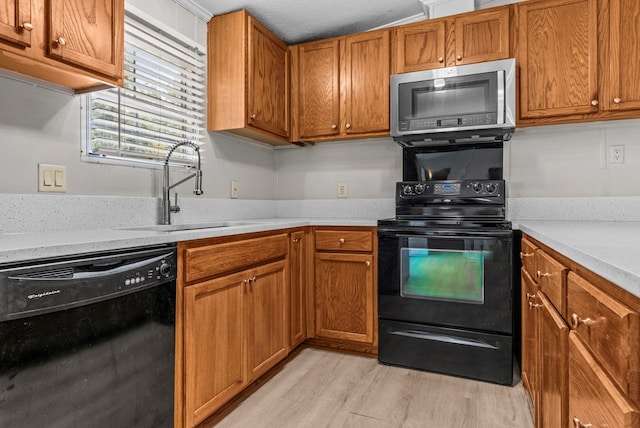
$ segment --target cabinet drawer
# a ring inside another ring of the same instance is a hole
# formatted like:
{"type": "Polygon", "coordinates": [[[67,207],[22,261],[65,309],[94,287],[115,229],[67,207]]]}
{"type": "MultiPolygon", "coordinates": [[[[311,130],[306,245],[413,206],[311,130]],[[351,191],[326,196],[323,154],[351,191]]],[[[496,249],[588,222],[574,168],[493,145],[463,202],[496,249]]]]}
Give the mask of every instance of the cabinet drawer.
{"type": "Polygon", "coordinates": [[[317,250],[341,251],[373,251],[373,233],[370,231],[338,231],[318,230],[315,234],[315,246],[317,250]]]}
{"type": "Polygon", "coordinates": [[[286,257],[288,245],[288,235],[283,233],[278,235],[242,240],[187,249],[185,253],[185,281],[189,282],[241,269],[271,260],[286,257]]]}
{"type": "Polygon", "coordinates": [[[588,347],[601,364],[629,397],[634,400],[640,399],[640,343],[639,314],[601,291],[590,283],[571,271],[567,278],[567,312],[568,320],[572,328],[588,347]]]}
{"type": "Polygon", "coordinates": [[[566,275],[569,269],[539,248],[536,252],[535,260],[536,268],[535,278],[538,282],[540,289],[549,299],[560,313],[564,315],[566,306],[566,275]]]}
{"type": "Polygon", "coordinates": [[[617,388],[594,358],[575,332],[570,332],[569,337],[569,423],[576,426],[610,427],[623,428],[639,427],[640,417],[637,409],[617,388]]]}
{"type": "Polygon", "coordinates": [[[538,247],[530,241],[525,238],[521,239],[521,248],[520,257],[522,261],[522,265],[524,269],[532,278],[536,278],[536,251],[538,247]]]}

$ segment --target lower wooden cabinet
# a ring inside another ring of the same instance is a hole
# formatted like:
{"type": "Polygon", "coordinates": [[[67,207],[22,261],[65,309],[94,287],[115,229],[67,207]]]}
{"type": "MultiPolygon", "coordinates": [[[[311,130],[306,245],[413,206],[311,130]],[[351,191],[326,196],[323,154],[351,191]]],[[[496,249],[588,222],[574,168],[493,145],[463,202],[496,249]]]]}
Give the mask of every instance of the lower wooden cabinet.
{"type": "Polygon", "coordinates": [[[316,339],[324,340],[322,344],[366,352],[377,352],[377,305],[375,228],[353,227],[336,229],[326,228],[316,228],[315,233],[314,291],[315,327],[313,331],[316,339]]]}
{"type": "Polygon", "coordinates": [[[539,305],[539,344],[538,349],[539,377],[539,394],[537,403],[538,407],[536,414],[539,428],[555,428],[567,426],[567,354],[567,338],[569,331],[568,327],[549,299],[540,291],[538,295],[539,305]]]}
{"type": "Polygon", "coordinates": [[[289,296],[290,308],[289,313],[290,335],[290,346],[292,350],[306,339],[306,284],[307,240],[305,231],[297,231],[290,234],[290,279],[289,296]]]}
{"type": "Polygon", "coordinates": [[[640,412],[638,408],[640,400],[640,298],[630,294],[535,240],[525,236],[522,248],[527,257],[523,258],[522,281],[522,359],[521,364],[523,385],[533,401],[536,428],[568,427],[573,428],[640,428],[640,412]],[[535,260],[535,280],[529,273],[533,267],[524,262],[535,260]]]}
{"type": "Polygon", "coordinates": [[[245,317],[244,313],[246,294],[245,280],[247,276],[244,272],[186,287],[184,293],[185,320],[184,325],[184,394],[185,426],[191,427],[202,421],[245,387],[248,381],[246,361],[245,317]]]}
{"type": "Polygon", "coordinates": [[[636,428],[640,426],[640,414],[633,404],[617,387],[581,340],[576,332],[572,331],[569,336],[569,423],[576,427],[581,428],[591,427],[596,428],[636,428]]]}
{"type": "Polygon", "coordinates": [[[317,253],[315,261],[316,289],[316,336],[322,338],[347,340],[372,344],[374,340],[373,256],[369,254],[351,254],[317,253]]]}

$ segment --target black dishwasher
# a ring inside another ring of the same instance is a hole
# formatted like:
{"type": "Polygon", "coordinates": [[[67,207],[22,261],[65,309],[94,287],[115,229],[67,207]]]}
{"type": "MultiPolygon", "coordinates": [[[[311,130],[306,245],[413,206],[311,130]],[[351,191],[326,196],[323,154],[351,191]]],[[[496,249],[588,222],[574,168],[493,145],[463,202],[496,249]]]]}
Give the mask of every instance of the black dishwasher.
{"type": "Polygon", "coordinates": [[[27,428],[36,427],[173,427],[175,328],[175,297],[176,253],[174,245],[117,252],[79,256],[71,259],[6,266],[0,266],[0,421],[2,426],[27,428]]]}

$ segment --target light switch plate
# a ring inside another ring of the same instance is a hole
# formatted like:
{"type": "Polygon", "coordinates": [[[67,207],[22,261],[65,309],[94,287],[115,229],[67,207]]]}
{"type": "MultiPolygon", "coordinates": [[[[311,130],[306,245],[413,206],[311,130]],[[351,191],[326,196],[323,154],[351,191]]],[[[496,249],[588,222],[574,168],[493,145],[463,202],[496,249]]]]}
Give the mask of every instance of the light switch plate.
{"type": "Polygon", "coordinates": [[[66,183],[66,166],[44,164],[38,164],[38,192],[66,192],[67,188],[66,183]]]}

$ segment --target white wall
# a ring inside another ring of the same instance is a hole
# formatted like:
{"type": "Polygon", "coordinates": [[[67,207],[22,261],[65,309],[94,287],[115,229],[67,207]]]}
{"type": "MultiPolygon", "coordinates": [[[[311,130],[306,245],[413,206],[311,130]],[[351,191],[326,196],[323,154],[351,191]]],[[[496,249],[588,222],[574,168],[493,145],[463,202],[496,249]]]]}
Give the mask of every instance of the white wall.
{"type": "MultiPolygon", "coordinates": [[[[0,193],[23,194],[37,194],[37,163],[47,163],[66,166],[68,194],[77,195],[141,196],[148,197],[159,196],[161,174],[156,170],[84,162],[80,160],[81,136],[81,123],[80,96],[75,96],[0,76],[0,149],[2,153],[0,160],[0,193]]],[[[275,180],[274,149],[250,143],[216,133],[207,135],[204,147],[203,186],[205,193],[201,198],[228,198],[231,178],[240,181],[239,195],[244,199],[275,199],[275,180]]],[[[126,0],[134,6],[202,45],[206,45],[206,23],[171,0],[154,1],[152,8],[145,0],[126,0]]],[[[192,197],[192,183],[188,181],[177,189],[182,197],[192,197]]],[[[179,172],[172,174],[180,178],[179,172]]]]}

